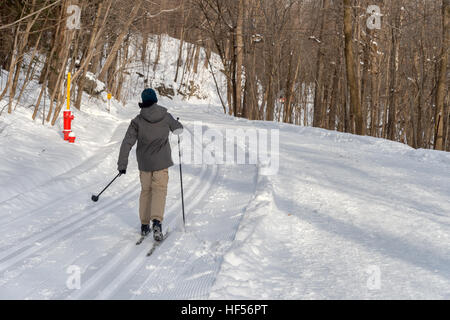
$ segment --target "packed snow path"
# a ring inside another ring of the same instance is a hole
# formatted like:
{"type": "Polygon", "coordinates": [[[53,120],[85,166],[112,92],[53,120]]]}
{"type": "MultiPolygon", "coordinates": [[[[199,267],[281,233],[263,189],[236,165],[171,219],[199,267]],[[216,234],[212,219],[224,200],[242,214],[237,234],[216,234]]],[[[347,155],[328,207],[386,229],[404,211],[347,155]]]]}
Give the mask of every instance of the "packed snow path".
{"type": "MultiPolygon", "coordinates": [[[[170,235],[151,257],[144,256],[153,241],[147,238],[139,247],[134,244],[138,238],[139,222],[137,215],[140,187],[134,149],[130,155],[128,174],[118,179],[96,204],[90,201],[89,194],[98,192],[114,172],[118,149],[130,121],[125,119],[114,130],[109,140],[99,146],[81,163],[37,186],[16,194],[2,201],[2,239],[0,255],[0,298],[38,299],[43,298],[61,299],[154,298],[176,299],[181,298],[207,298],[221,265],[222,257],[233,241],[244,211],[254,194],[257,170],[255,165],[231,166],[203,165],[185,165],[183,171],[187,225],[186,233],[181,227],[181,202],[178,166],[171,167],[168,197],[163,230],[170,230],[170,235]],[[69,290],[66,285],[70,266],[81,267],[81,285],[79,290],[69,290]],[[35,208],[17,213],[19,208],[33,207],[30,202],[34,202],[35,208]]],[[[186,129],[190,131],[190,120],[185,120],[186,129]]],[[[173,149],[173,157],[178,155],[177,148],[173,149]]]]}
{"type": "MultiPolygon", "coordinates": [[[[132,104],[109,115],[92,108],[76,114],[77,144],[69,145],[61,141],[60,128],[47,129],[30,123],[26,114],[0,118],[0,235],[0,299],[175,299],[208,298],[300,299],[335,298],[450,298],[450,155],[446,153],[412,149],[406,146],[384,140],[274,123],[254,122],[224,116],[215,108],[179,104],[163,100],[173,114],[180,117],[188,130],[192,130],[195,121],[202,121],[204,128],[224,129],[280,129],[279,172],[272,176],[261,176],[257,165],[183,165],[187,230],[182,230],[178,166],[171,168],[164,230],[170,229],[170,236],[148,259],[145,255],[152,241],[148,238],[140,247],[134,244],[139,237],[138,202],[140,187],[134,149],[131,153],[127,174],[116,181],[96,204],[90,200],[115,174],[119,146],[130,120],[139,109],[132,104]],[[69,266],[79,267],[81,271],[80,289],[68,289],[69,266]]],[[[173,158],[179,156],[174,143],[173,158]]]]}

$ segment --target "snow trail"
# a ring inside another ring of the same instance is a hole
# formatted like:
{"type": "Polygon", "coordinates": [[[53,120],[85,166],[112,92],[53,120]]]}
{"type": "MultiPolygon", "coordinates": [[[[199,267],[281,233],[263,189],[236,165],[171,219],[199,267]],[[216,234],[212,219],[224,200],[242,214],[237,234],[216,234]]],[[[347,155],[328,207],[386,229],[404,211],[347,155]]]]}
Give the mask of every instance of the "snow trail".
{"type": "MultiPolygon", "coordinates": [[[[18,150],[4,148],[6,156],[0,162],[10,185],[0,204],[0,298],[41,299],[340,299],[430,298],[448,299],[450,295],[450,205],[450,154],[428,150],[416,150],[390,141],[296,126],[231,118],[210,107],[163,100],[163,104],[191,130],[194,123],[201,120],[204,130],[248,129],[254,128],[280,131],[279,172],[272,176],[262,176],[258,165],[183,165],[186,196],[187,232],[182,232],[178,166],[171,168],[164,230],[170,229],[170,235],[149,259],[145,256],[151,240],[135,246],[139,236],[138,203],[140,188],[134,150],[130,155],[128,173],[112,185],[96,204],[89,197],[100,190],[115,172],[119,146],[130,120],[137,111],[133,104],[111,115],[76,113],[80,128],[79,143],[71,146],[61,141],[59,129],[40,128],[18,115],[8,123],[0,137],[0,145],[24,143],[18,150]],[[66,286],[68,266],[79,266],[81,272],[81,290],[71,290],[66,286]],[[13,134],[21,126],[31,126],[20,138],[13,134]],[[29,168],[22,173],[14,160],[18,162],[29,163],[29,168]],[[31,138],[33,130],[46,139],[44,148],[41,140],[31,138]]],[[[208,142],[193,141],[199,146],[206,147],[208,142]]],[[[178,156],[175,144],[172,155],[178,156]]],[[[7,189],[2,181],[1,190],[7,189]]]]}

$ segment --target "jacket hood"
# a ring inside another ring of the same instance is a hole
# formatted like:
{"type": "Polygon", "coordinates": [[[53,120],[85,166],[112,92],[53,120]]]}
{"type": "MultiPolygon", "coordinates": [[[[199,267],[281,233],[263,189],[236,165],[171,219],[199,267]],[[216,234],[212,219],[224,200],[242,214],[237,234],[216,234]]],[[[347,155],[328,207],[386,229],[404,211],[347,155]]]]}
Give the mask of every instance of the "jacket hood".
{"type": "Polygon", "coordinates": [[[142,108],[140,114],[145,120],[151,123],[155,123],[159,122],[164,119],[167,113],[167,109],[158,105],[159,104],[154,104],[150,107],[146,108],[142,108]]]}

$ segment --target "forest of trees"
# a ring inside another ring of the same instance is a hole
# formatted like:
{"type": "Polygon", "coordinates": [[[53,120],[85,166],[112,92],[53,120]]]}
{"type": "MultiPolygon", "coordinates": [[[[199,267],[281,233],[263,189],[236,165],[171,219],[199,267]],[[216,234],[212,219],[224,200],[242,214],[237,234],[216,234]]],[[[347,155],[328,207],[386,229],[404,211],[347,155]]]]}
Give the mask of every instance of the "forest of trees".
{"type": "Polygon", "coordinates": [[[38,78],[42,88],[34,106],[33,120],[41,106],[44,91],[51,97],[45,119],[54,125],[65,102],[64,82],[68,71],[72,72],[74,106],[80,109],[82,93],[91,91],[87,75],[94,74],[117,99],[121,99],[124,70],[131,59],[140,59],[144,65],[154,69],[160,57],[148,62],[146,51],[149,35],[156,35],[159,41],[164,34],[180,39],[180,56],[183,46],[189,46],[188,57],[180,63],[174,80],[188,70],[210,67],[208,61],[199,65],[199,51],[204,48],[208,59],[213,52],[220,56],[226,81],[226,96],[222,97],[224,111],[234,116],[257,120],[277,121],[384,138],[404,143],[416,148],[431,148],[450,151],[449,69],[448,65],[450,0],[150,0],[125,1],[121,0],[0,0],[0,68],[9,72],[6,84],[2,83],[0,95],[0,116],[13,112],[31,79],[38,78]],[[140,51],[131,53],[129,49],[131,39],[140,39],[140,51]],[[80,24],[71,28],[71,23],[76,23],[79,12],[80,24]],[[19,82],[19,73],[25,79],[19,82]],[[26,53],[32,59],[24,59],[26,53]]]}

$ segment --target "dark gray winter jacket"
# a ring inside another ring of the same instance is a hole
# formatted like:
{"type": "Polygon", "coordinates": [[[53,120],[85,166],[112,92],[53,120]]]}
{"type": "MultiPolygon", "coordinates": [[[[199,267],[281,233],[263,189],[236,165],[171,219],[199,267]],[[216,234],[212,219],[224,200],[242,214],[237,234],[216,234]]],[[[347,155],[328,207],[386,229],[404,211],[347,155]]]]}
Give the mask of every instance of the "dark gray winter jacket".
{"type": "Polygon", "coordinates": [[[152,106],[143,108],[138,116],[132,120],[121,146],[118,164],[118,170],[126,170],[128,163],[129,152],[137,141],[137,158],[139,170],[147,172],[156,171],[168,168],[173,165],[171,154],[171,150],[169,142],[169,131],[173,131],[184,128],[179,121],[174,119],[172,115],[168,113],[166,108],[162,107],[157,104],[153,104],[152,106]]]}

